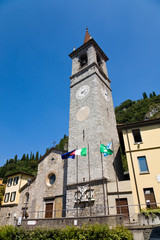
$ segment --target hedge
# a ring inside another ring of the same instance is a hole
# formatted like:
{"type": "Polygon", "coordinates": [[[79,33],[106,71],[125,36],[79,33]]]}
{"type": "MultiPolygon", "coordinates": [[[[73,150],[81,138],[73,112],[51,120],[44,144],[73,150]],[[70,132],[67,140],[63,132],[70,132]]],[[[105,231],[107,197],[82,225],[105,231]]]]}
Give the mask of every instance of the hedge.
{"type": "Polygon", "coordinates": [[[30,230],[31,229],[28,230],[24,228],[15,227],[11,226],[0,227],[0,240],[53,240],[51,239],[62,240],[60,239],[67,240],[69,239],[74,240],[97,240],[101,239],[108,240],[132,240],[133,238],[132,234],[125,228],[122,226],[117,226],[111,229],[110,230],[109,226],[96,224],[97,225],[85,225],[81,227],[77,227],[71,226],[73,227],[59,228],[37,228],[30,230]]]}

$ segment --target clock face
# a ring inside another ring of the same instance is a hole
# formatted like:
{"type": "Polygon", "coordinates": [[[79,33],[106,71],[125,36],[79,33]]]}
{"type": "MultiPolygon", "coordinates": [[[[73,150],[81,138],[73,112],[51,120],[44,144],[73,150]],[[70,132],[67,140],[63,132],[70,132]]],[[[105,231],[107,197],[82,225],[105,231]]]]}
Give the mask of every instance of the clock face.
{"type": "Polygon", "coordinates": [[[84,85],[82,86],[77,90],[76,97],[77,99],[81,99],[85,97],[89,92],[90,89],[88,85],[84,85]]]}
{"type": "Polygon", "coordinates": [[[103,88],[101,88],[101,92],[106,101],[110,101],[110,100],[107,90],[103,88]]]}

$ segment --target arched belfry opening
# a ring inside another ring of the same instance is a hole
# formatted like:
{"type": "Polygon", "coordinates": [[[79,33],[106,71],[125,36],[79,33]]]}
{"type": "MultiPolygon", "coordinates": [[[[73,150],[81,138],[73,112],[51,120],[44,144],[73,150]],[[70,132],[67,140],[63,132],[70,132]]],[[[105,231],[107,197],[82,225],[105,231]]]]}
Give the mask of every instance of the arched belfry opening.
{"type": "Polygon", "coordinates": [[[83,53],[79,58],[80,66],[81,67],[85,66],[88,62],[88,60],[87,53],[83,53]]]}

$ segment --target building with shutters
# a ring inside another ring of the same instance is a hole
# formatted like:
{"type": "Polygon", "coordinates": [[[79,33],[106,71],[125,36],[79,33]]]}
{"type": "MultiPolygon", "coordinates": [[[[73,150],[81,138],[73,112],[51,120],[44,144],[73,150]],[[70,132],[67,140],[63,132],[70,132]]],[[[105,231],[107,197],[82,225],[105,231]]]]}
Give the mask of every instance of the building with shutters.
{"type": "Polygon", "coordinates": [[[124,153],[126,154],[131,185],[132,189],[132,193],[137,214],[142,208],[157,208],[157,206],[160,206],[160,145],[160,119],[153,119],[137,122],[118,125],[118,130],[122,148],[124,153]]]}
{"type": "Polygon", "coordinates": [[[18,205],[19,201],[19,192],[22,187],[28,182],[28,180],[33,178],[34,176],[31,174],[26,173],[22,172],[18,172],[14,174],[12,174],[7,176],[8,178],[5,190],[5,193],[3,201],[3,206],[14,205],[18,205]]]}

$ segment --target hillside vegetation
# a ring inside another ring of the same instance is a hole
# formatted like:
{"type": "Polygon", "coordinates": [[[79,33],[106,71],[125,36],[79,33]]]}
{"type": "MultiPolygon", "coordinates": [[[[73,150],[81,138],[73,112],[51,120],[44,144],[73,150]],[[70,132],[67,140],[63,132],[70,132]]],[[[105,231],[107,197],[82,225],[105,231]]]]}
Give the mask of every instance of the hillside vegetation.
{"type": "MultiPolygon", "coordinates": [[[[160,117],[160,95],[156,95],[154,91],[153,93],[149,94],[149,98],[146,93],[143,93],[143,99],[135,101],[133,101],[129,99],[124,102],[117,107],[116,106],[115,111],[117,123],[123,123],[134,122],[153,118],[157,118],[160,117]]],[[[36,174],[37,173],[38,161],[40,157],[38,151],[35,155],[31,153],[32,154],[23,154],[22,158],[18,159],[17,155],[12,159],[7,160],[6,164],[3,165],[5,166],[0,167],[0,177],[4,178],[4,182],[6,182],[6,175],[14,173],[18,171],[22,171],[27,173],[36,174]]],[[[68,136],[64,135],[64,136],[56,146],[54,142],[55,149],[56,148],[63,150],[68,150],[68,136]]],[[[50,148],[46,148],[46,152],[49,151],[50,148]]],[[[124,167],[124,169],[127,168],[128,167],[124,167]]]]}
{"type": "Polygon", "coordinates": [[[129,99],[122,103],[122,104],[115,108],[115,111],[117,123],[124,123],[140,121],[155,118],[159,118],[160,116],[160,95],[157,95],[157,97],[154,91],[153,93],[149,95],[149,99],[146,93],[143,93],[143,99],[135,101],[133,101],[129,99]]]}

